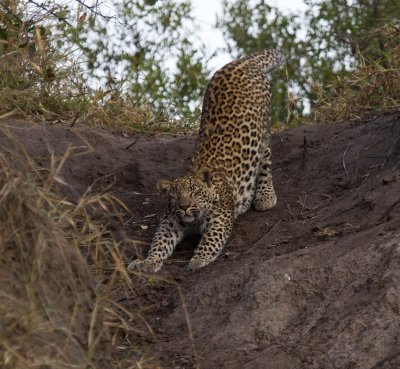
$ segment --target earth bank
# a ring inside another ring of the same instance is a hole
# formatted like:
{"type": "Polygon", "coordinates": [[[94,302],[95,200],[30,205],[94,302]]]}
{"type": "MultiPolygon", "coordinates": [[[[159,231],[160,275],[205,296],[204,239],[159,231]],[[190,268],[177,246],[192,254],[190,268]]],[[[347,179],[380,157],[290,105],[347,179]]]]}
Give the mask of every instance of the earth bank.
{"type": "MultiPolygon", "coordinates": [[[[136,321],[139,333],[131,334],[129,342],[142,348],[136,355],[140,359],[145,351],[146,364],[168,368],[328,369],[333,368],[387,369],[400,367],[400,253],[399,232],[400,210],[400,126],[399,111],[357,122],[345,122],[332,125],[312,125],[277,133],[272,136],[274,182],[278,197],[278,205],[269,212],[261,213],[251,210],[237,220],[232,238],[220,258],[213,264],[197,272],[188,272],[185,267],[199,239],[191,238],[182,243],[160,273],[150,279],[133,273],[132,278],[138,288],[127,295],[114,295],[132,312],[140,311],[142,319],[136,321]]],[[[184,174],[196,138],[137,134],[77,126],[70,129],[61,125],[43,126],[21,121],[4,121],[5,130],[0,136],[0,144],[3,150],[12,146],[16,138],[40,165],[49,166],[50,151],[61,157],[69,147],[71,154],[63,167],[62,178],[69,185],[59,187],[70,201],[77,201],[91,184],[94,192],[109,186],[124,202],[132,213],[125,213],[121,223],[111,219],[108,226],[119,241],[126,263],[134,257],[145,255],[150,240],[165,205],[153,186],[158,178],[172,178],[184,174]],[[137,247],[133,248],[124,242],[127,238],[136,240],[137,247]]]]}

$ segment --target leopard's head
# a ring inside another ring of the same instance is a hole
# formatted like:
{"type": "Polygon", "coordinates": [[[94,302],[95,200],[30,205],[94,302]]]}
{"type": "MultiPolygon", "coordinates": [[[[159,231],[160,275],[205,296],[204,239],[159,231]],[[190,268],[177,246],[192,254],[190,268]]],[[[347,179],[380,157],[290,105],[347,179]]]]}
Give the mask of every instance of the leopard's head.
{"type": "Polygon", "coordinates": [[[168,202],[169,210],[177,215],[182,221],[190,223],[202,217],[206,211],[210,209],[215,198],[215,194],[213,190],[212,181],[212,176],[211,171],[207,168],[202,168],[195,174],[190,174],[176,179],[172,181],[166,180],[159,180],[156,185],[158,190],[162,196],[166,198],[168,202]]]}

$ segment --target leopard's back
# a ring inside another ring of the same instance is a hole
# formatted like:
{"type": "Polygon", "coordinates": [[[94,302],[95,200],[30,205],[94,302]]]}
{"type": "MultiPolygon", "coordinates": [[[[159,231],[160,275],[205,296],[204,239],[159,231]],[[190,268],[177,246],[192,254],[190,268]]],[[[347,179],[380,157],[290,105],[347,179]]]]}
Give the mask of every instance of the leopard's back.
{"type": "Polygon", "coordinates": [[[237,205],[249,200],[254,194],[256,178],[258,174],[260,160],[269,141],[269,110],[271,95],[270,85],[265,75],[283,63],[285,57],[277,50],[265,50],[253,55],[231,62],[214,74],[207,87],[203,103],[201,123],[195,152],[192,159],[191,170],[195,171],[204,166],[220,171],[224,171],[235,191],[237,205]]]}

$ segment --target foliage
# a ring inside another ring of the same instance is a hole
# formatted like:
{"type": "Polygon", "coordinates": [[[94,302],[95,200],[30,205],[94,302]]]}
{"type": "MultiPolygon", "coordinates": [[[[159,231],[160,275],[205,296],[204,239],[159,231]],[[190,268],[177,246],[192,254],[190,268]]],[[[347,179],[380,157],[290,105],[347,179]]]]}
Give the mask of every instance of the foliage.
{"type": "Polygon", "coordinates": [[[303,121],[304,107],[312,111],[320,96],[319,91],[327,89],[334,79],[343,80],[352,71],[367,60],[380,65],[384,68],[388,68],[388,51],[381,34],[377,35],[372,32],[379,26],[400,15],[400,3],[395,0],[375,0],[371,2],[343,0],[307,0],[308,11],[301,17],[294,14],[282,14],[278,9],[266,4],[265,0],[223,0],[224,13],[216,25],[222,28],[227,42],[227,49],[235,57],[248,54],[266,48],[281,48],[287,56],[286,72],[276,72],[271,76],[276,100],[273,109],[273,121],[287,122],[293,117],[295,122],[303,121]],[[286,92],[285,84],[287,85],[289,93],[286,92]]]}
{"type": "MultiPolygon", "coordinates": [[[[0,117],[23,115],[52,122],[59,121],[73,124],[77,121],[118,126],[144,130],[191,130],[196,127],[200,112],[200,103],[208,78],[207,59],[203,45],[196,37],[196,23],[193,18],[191,0],[153,0],[93,2],[88,0],[66,1],[7,0],[0,2],[0,117]]],[[[335,98],[337,81],[345,85],[354,70],[365,70],[365,66],[375,65],[383,70],[391,70],[390,48],[383,34],[374,32],[377,26],[388,23],[400,15],[400,3],[396,0],[375,0],[368,2],[357,0],[307,0],[308,11],[304,14],[283,13],[263,0],[223,0],[223,15],[217,20],[217,25],[224,33],[228,50],[234,59],[267,48],[282,49],[287,58],[286,66],[270,75],[273,87],[272,125],[293,125],[308,119],[304,115],[331,98],[335,98]]]]}
{"type": "MultiPolygon", "coordinates": [[[[131,74],[132,66],[127,64],[125,58],[132,58],[127,54],[113,54],[108,43],[100,43],[101,27],[96,26],[97,18],[106,21],[94,8],[90,17],[76,9],[76,24],[73,24],[71,9],[53,2],[39,3],[30,1],[28,5],[14,0],[0,3],[0,117],[19,116],[53,122],[64,122],[72,125],[79,121],[88,124],[109,125],[144,130],[189,131],[193,128],[194,114],[193,120],[181,119],[182,115],[189,114],[190,110],[195,108],[194,95],[201,94],[200,89],[204,87],[205,81],[197,83],[201,79],[203,64],[196,61],[195,53],[188,47],[181,46],[176,51],[178,59],[174,80],[167,76],[169,72],[157,65],[156,61],[144,57],[142,65],[135,64],[136,72],[131,74]],[[145,84],[139,77],[145,73],[149,82],[151,78],[151,70],[159,70],[162,81],[167,81],[168,85],[152,83],[145,84]],[[110,72],[116,70],[117,61],[125,65],[125,76],[119,80],[110,72]],[[109,71],[106,79],[97,74],[101,67],[109,71]],[[175,92],[179,90],[186,95],[182,96],[175,92]],[[178,118],[174,116],[178,110],[178,118]]],[[[175,21],[175,29],[180,27],[175,21]]],[[[170,45],[172,49],[180,45],[170,45]]],[[[153,43],[154,53],[157,45],[153,43]]]]}
{"type": "MultiPolygon", "coordinates": [[[[309,27],[308,31],[307,40],[312,46],[312,50],[319,56],[334,61],[342,61],[350,56],[354,56],[356,60],[359,55],[375,61],[386,57],[383,35],[374,32],[375,29],[393,20],[397,20],[400,15],[400,3],[396,0],[373,0],[368,2],[361,0],[352,1],[348,0],[336,0],[332,1],[322,0],[305,0],[311,12],[308,17],[308,23],[309,27]],[[331,55],[334,51],[335,55],[331,55]]],[[[336,67],[332,65],[332,71],[336,67]]]]}
{"type": "MultiPolygon", "coordinates": [[[[95,11],[86,5],[79,5],[76,10],[78,22],[74,26],[66,22],[58,22],[58,29],[62,35],[57,41],[60,48],[66,38],[69,46],[74,43],[82,53],[80,57],[87,68],[86,73],[90,74],[92,80],[98,82],[108,90],[118,89],[123,91],[124,95],[132,98],[139,104],[147,104],[163,116],[178,116],[188,118],[198,111],[198,103],[206,84],[206,59],[203,47],[197,39],[198,48],[193,46],[193,38],[195,23],[191,13],[191,4],[189,0],[175,1],[134,1],[122,0],[107,3],[114,13],[110,16],[104,16],[105,9],[99,8],[95,11]]],[[[70,8],[64,7],[65,12],[70,8]]]]}
{"type": "MultiPolygon", "coordinates": [[[[273,90],[273,100],[271,106],[272,115],[271,120],[272,124],[287,121],[287,106],[292,101],[288,93],[289,89],[296,89],[299,84],[304,84],[305,81],[295,77],[300,67],[300,56],[304,54],[304,45],[298,42],[298,33],[301,27],[300,21],[296,15],[285,15],[276,8],[269,5],[262,0],[255,3],[249,0],[230,1],[224,0],[223,5],[224,14],[217,22],[217,27],[222,28],[227,44],[227,50],[236,58],[268,48],[282,49],[287,59],[286,68],[275,71],[269,76],[273,90]],[[289,74],[289,81],[285,76],[289,74]]],[[[303,103],[300,99],[294,107],[298,114],[304,109],[303,103]]]]}
{"type": "Polygon", "coordinates": [[[32,115],[50,112],[53,116],[64,111],[69,111],[73,96],[63,92],[67,78],[63,78],[70,72],[63,68],[58,68],[59,63],[63,61],[64,56],[55,49],[49,46],[48,41],[49,34],[48,29],[39,23],[39,16],[24,17],[24,8],[17,2],[0,3],[0,108],[2,113],[11,115],[23,110],[28,114],[32,115]]]}
{"type": "Polygon", "coordinates": [[[358,62],[356,69],[349,74],[346,78],[340,78],[336,77],[328,86],[328,88],[319,90],[319,96],[312,114],[312,120],[319,122],[328,122],[359,118],[367,112],[381,110],[386,111],[400,108],[400,29],[395,26],[386,26],[378,29],[369,35],[380,41],[385,54],[383,59],[384,63],[365,57],[361,54],[357,55],[358,62]]]}

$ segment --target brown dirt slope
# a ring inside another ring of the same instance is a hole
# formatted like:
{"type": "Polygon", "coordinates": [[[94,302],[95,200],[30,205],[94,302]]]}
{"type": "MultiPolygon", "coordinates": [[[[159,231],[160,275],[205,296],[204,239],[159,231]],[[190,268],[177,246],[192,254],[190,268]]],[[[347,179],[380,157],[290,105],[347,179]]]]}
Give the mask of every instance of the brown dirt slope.
{"type": "MultiPolygon", "coordinates": [[[[169,280],[162,283],[132,274],[137,283],[148,287],[129,297],[125,306],[133,311],[141,311],[150,334],[131,338],[148,352],[147,363],[160,363],[162,368],[313,369],[383,369],[400,368],[400,112],[395,112],[360,122],[346,122],[333,125],[315,125],[298,128],[273,135],[273,173],[279,201],[275,209],[261,214],[252,210],[236,221],[234,233],[222,256],[214,263],[200,271],[190,272],[185,269],[197,240],[191,239],[183,243],[157,277],[169,280]],[[175,282],[179,283],[181,295],[175,286],[175,282]]],[[[69,145],[74,154],[64,167],[64,180],[70,184],[63,189],[69,198],[77,199],[92,183],[96,189],[114,182],[114,189],[133,212],[125,215],[125,224],[109,223],[122,242],[127,236],[146,242],[150,239],[165,204],[155,193],[154,184],[159,177],[173,178],[184,173],[194,144],[194,137],[149,136],[75,127],[70,130],[60,126],[37,127],[23,122],[6,122],[12,135],[18,138],[38,161],[46,166],[49,148],[61,156],[69,145]]],[[[135,250],[125,248],[126,263],[134,256],[135,250]]],[[[0,141],[1,146],[11,145],[8,137],[2,134],[0,141]]],[[[135,251],[145,254],[146,246],[135,251]]]]}

